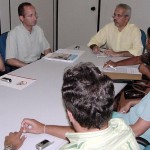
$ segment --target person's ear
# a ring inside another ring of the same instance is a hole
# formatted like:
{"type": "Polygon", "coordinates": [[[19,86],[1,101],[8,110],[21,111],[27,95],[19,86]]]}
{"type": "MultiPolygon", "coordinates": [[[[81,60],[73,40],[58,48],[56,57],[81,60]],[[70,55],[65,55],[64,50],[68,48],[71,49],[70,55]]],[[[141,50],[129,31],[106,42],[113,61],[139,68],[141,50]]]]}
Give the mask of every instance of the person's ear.
{"type": "Polygon", "coordinates": [[[126,15],[125,18],[126,22],[129,22],[129,16],[126,15]]]}
{"type": "Polygon", "coordinates": [[[69,110],[67,110],[67,114],[70,121],[71,122],[73,122],[74,118],[72,114],[69,110]]]}
{"type": "Polygon", "coordinates": [[[23,16],[19,16],[20,21],[23,22],[24,18],[23,16]]]}

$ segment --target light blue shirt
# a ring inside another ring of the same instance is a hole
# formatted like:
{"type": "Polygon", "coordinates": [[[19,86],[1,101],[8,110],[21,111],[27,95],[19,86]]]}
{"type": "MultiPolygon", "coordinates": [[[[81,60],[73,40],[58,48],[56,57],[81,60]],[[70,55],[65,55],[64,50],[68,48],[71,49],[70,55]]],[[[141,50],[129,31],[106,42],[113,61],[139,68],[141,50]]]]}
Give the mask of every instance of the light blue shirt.
{"type": "MultiPolygon", "coordinates": [[[[125,114],[114,112],[112,117],[115,118],[120,117],[118,118],[123,118],[125,122],[129,125],[133,124],[140,118],[141,118],[146,121],[150,121],[150,91],[139,103],[130,109],[130,112],[129,112],[125,114]]],[[[146,139],[146,140],[150,142],[150,129],[149,129],[142,135],[140,136],[144,138],[146,139]]]]}

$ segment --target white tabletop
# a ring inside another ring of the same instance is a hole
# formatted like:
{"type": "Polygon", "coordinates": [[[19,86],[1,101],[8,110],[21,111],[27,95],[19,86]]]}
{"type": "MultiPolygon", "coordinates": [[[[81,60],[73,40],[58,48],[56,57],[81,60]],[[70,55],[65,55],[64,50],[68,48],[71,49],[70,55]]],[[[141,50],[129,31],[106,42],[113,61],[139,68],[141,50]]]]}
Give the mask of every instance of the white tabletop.
{"type": "MultiPolygon", "coordinates": [[[[3,148],[4,137],[11,131],[17,131],[20,129],[21,121],[25,118],[33,118],[38,120],[46,124],[68,125],[68,123],[65,111],[61,97],[61,90],[63,74],[66,67],[74,65],[80,62],[92,62],[98,66],[103,65],[104,62],[111,58],[97,58],[96,55],[91,52],[88,48],[80,46],[80,50],[85,50],[85,52],[78,60],[73,63],[59,62],[42,59],[26,66],[19,69],[11,73],[12,74],[20,76],[25,77],[36,79],[36,81],[23,90],[19,90],[3,86],[0,86],[0,95],[1,99],[0,110],[0,148],[3,148]]],[[[21,150],[35,149],[35,144],[44,138],[48,138],[47,135],[29,135],[22,147],[21,150]]],[[[118,94],[121,89],[126,85],[122,83],[115,83],[115,93],[118,94]]],[[[121,59],[120,57],[116,59],[121,59]]],[[[46,148],[49,149],[51,148],[46,148]]]]}

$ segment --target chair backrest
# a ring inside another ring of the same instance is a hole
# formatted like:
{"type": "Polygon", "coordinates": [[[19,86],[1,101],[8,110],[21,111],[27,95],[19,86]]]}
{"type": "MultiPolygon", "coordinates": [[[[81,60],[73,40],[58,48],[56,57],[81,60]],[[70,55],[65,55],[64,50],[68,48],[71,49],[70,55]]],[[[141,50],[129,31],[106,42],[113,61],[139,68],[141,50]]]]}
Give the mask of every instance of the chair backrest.
{"type": "Polygon", "coordinates": [[[2,57],[3,61],[4,63],[5,61],[5,55],[6,45],[6,41],[8,33],[9,32],[5,32],[1,34],[0,37],[0,53],[2,57]]]}
{"type": "Polygon", "coordinates": [[[145,53],[146,41],[146,36],[145,32],[141,29],[140,28],[141,34],[141,39],[143,46],[143,55],[145,53]]]}

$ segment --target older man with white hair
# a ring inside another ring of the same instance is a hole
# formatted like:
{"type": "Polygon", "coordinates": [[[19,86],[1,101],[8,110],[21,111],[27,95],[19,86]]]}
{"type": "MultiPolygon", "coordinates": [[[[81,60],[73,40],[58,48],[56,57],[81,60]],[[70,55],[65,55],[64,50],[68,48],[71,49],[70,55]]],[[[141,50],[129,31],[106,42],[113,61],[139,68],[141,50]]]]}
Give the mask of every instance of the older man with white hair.
{"type": "Polygon", "coordinates": [[[106,45],[106,50],[104,50],[104,53],[109,56],[116,56],[127,57],[138,56],[142,54],[143,46],[142,47],[141,37],[141,33],[139,29],[136,25],[129,23],[129,21],[131,17],[131,7],[126,4],[118,4],[114,12],[113,17],[114,22],[110,23],[106,25],[94,36],[93,36],[88,44],[88,45],[92,50],[95,53],[99,53],[100,49],[101,46],[106,45]]]}

